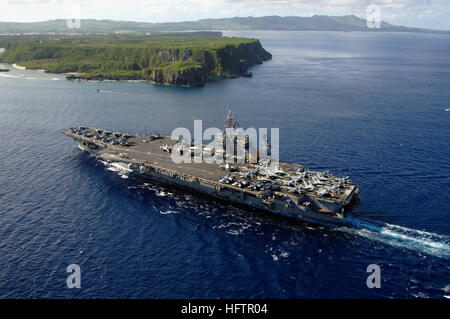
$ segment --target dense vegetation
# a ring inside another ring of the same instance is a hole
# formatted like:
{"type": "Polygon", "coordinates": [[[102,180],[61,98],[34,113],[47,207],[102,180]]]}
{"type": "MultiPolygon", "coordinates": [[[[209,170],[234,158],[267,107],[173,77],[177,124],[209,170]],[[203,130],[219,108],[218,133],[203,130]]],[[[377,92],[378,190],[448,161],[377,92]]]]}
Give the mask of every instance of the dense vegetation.
{"type": "MultiPolygon", "coordinates": [[[[5,52],[0,55],[0,62],[17,64],[32,69],[42,69],[52,73],[66,73],[70,72],[83,73],[82,78],[91,79],[95,78],[132,79],[148,79],[158,81],[154,78],[168,75],[181,73],[187,70],[196,70],[201,69],[205,76],[212,75],[230,77],[239,76],[242,72],[246,72],[248,66],[270,59],[270,54],[263,49],[257,39],[227,37],[217,36],[181,36],[169,34],[165,35],[140,36],[120,35],[51,36],[0,36],[0,47],[5,47],[5,52]]],[[[177,80],[175,78],[167,82],[177,80]]]]}

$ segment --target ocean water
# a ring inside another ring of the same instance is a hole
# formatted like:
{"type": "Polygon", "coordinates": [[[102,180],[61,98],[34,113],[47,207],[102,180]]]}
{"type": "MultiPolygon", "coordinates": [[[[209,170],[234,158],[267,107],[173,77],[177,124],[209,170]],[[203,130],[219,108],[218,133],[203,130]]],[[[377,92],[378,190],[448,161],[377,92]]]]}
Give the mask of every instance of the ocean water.
{"type": "Polygon", "coordinates": [[[0,75],[0,298],[297,298],[449,298],[450,292],[450,113],[444,111],[450,104],[450,39],[447,34],[239,31],[225,34],[258,37],[266,49],[273,54],[273,60],[252,68],[253,77],[209,82],[204,88],[176,88],[141,82],[69,82],[59,75],[13,69],[0,75]],[[194,119],[202,119],[204,127],[223,127],[226,105],[230,105],[242,127],[280,127],[280,160],[304,164],[314,169],[327,169],[339,176],[348,176],[361,187],[361,202],[344,225],[321,225],[299,222],[237,208],[132,178],[126,179],[77,149],[75,141],[62,135],[60,129],[81,124],[134,133],[153,131],[168,135],[176,127],[192,128],[194,119]],[[66,267],[77,263],[81,268],[81,289],[68,289],[66,267]],[[367,289],[367,267],[372,263],[381,267],[381,288],[367,289]]]}

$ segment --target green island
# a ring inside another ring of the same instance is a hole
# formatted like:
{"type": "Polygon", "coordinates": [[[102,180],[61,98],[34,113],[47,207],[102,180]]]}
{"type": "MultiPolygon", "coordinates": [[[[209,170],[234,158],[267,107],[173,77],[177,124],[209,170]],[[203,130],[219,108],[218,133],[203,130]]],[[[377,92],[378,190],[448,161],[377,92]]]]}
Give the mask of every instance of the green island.
{"type": "Polygon", "coordinates": [[[210,32],[208,33],[184,33],[145,35],[38,35],[0,36],[0,44],[5,50],[0,56],[0,62],[20,65],[28,69],[43,70],[49,73],[70,73],[66,79],[101,80],[146,80],[158,83],[189,86],[201,86],[211,77],[235,78],[241,76],[252,76],[247,68],[271,59],[271,55],[261,45],[258,39],[230,37],[223,37],[220,32],[210,32]]]}

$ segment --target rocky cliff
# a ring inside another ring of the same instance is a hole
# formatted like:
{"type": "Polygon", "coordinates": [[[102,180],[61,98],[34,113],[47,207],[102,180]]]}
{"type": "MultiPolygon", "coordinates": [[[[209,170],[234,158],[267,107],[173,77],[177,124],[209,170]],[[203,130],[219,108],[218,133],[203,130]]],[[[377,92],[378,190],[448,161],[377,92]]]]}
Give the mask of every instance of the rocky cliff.
{"type": "Polygon", "coordinates": [[[107,71],[77,75],[71,75],[66,78],[71,79],[102,80],[110,79],[111,80],[148,80],[157,83],[187,86],[202,86],[208,81],[208,77],[236,78],[242,76],[252,76],[252,73],[248,71],[250,67],[271,59],[272,55],[264,49],[257,39],[253,42],[249,43],[242,43],[236,46],[232,45],[228,45],[216,50],[193,50],[188,48],[181,50],[177,49],[173,50],[158,50],[152,51],[149,57],[151,62],[149,66],[145,68],[127,72],[107,71]]]}
{"type": "Polygon", "coordinates": [[[272,58],[272,55],[265,50],[261,45],[259,41],[242,44],[236,46],[228,45],[214,52],[205,50],[199,55],[197,52],[197,57],[192,56],[192,50],[186,50],[181,54],[182,61],[188,61],[198,63],[200,67],[194,67],[180,71],[169,70],[171,69],[157,71],[152,73],[149,79],[155,82],[160,83],[191,85],[203,85],[207,80],[209,76],[229,78],[236,78],[240,76],[251,76],[252,74],[248,72],[248,68],[257,64],[260,64],[272,58]]]}
{"type": "Polygon", "coordinates": [[[192,67],[187,69],[181,70],[166,70],[160,69],[154,70],[149,74],[147,79],[153,82],[157,83],[161,83],[174,85],[191,86],[202,86],[207,81],[207,77],[203,68],[192,67]]]}
{"type": "Polygon", "coordinates": [[[17,63],[31,69],[43,69],[50,73],[73,73],[66,78],[71,79],[104,80],[108,79],[117,80],[146,80],[158,83],[189,86],[202,86],[211,77],[235,78],[241,76],[250,76],[249,67],[271,59],[271,54],[265,50],[257,39],[227,37],[217,36],[168,36],[131,37],[117,36],[89,36],[41,37],[17,38],[11,37],[3,39],[6,50],[0,56],[0,62],[17,63]]]}

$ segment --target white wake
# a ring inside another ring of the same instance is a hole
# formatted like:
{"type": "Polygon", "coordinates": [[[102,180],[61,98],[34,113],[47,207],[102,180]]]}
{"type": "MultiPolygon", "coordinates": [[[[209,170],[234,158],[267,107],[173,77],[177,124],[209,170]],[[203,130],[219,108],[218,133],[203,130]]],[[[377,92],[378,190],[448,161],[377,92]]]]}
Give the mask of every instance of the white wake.
{"type": "Polygon", "coordinates": [[[442,235],[390,224],[374,221],[365,220],[348,216],[343,222],[341,226],[337,226],[336,229],[343,232],[357,235],[393,246],[399,247],[426,253],[435,256],[443,258],[450,259],[450,237],[442,235]]]}

